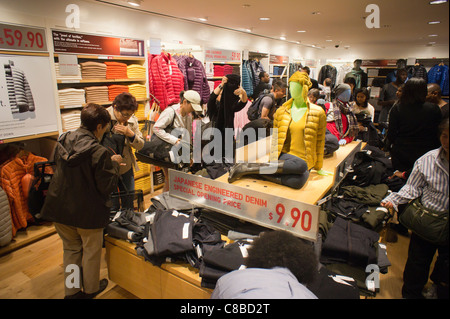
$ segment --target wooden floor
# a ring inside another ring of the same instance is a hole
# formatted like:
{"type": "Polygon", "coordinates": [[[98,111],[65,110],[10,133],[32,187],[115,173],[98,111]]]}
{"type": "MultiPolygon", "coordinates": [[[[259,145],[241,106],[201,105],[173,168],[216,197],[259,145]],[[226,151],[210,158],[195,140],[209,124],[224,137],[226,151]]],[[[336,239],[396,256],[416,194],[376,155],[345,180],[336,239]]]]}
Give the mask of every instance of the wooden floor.
{"type": "MultiPolygon", "coordinates": [[[[63,252],[61,240],[57,234],[53,234],[16,250],[3,254],[0,258],[0,299],[60,299],[64,297],[63,261],[63,252]]],[[[388,257],[392,264],[387,274],[382,274],[380,278],[380,290],[375,299],[401,299],[402,276],[407,256],[409,237],[398,236],[398,241],[394,243],[386,243],[387,247],[388,257]]],[[[110,281],[106,290],[96,298],[100,299],[135,299],[135,296],[110,281]]],[[[106,262],[103,249],[101,269],[101,278],[108,278],[106,262]]],[[[147,208],[151,196],[147,195],[145,200],[147,208]]],[[[158,191],[155,195],[162,191],[158,191]]]]}

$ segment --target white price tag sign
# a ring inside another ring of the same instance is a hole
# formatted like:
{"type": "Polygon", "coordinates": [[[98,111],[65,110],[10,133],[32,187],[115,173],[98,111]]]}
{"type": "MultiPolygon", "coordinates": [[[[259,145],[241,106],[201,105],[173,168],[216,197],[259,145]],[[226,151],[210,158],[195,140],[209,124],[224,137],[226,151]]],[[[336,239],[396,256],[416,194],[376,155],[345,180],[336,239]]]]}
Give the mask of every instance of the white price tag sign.
{"type": "Polygon", "coordinates": [[[187,200],[196,205],[209,208],[240,219],[273,229],[283,229],[308,240],[315,241],[317,237],[320,207],[271,195],[246,188],[205,178],[199,176],[188,174],[174,170],[169,170],[170,195],[187,200]]]}

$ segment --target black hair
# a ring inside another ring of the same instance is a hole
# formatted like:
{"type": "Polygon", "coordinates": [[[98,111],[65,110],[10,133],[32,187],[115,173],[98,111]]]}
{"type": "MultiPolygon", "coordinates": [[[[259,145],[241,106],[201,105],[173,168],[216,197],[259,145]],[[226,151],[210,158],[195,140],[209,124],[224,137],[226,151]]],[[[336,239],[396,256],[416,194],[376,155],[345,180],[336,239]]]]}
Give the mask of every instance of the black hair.
{"type": "Polygon", "coordinates": [[[329,78],[326,78],[324,81],[325,85],[327,86],[331,86],[332,82],[333,81],[329,78]]]}
{"type": "Polygon", "coordinates": [[[426,101],[426,97],[428,93],[427,87],[427,83],[424,79],[420,78],[410,78],[405,84],[402,90],[402,94],[400,98],[400,104],[405,105],[418,104],[422,104],[426,101]]]}
{"type": "Polygon", "coordinates": [[[114,102],[113,100],[112,106],[115,108],[120,112],[124,110],[127,110],[135,112],[138,108],[138,105],[135,97],[131,94],[127,92],[123,92],[115,97],[114,102]]]}
{"type": "Polygon", "coordinates": [[[310,68],[307,66],[305,66],[300,69],[302,70],[308,74],[309,76],[310,72],[310,68]]]}
{"type": "Polygon", "coordinates": [[[299,282],[306,285],[313,281],[318,268],[318,262],[312,244],[285,231],[277,230],[260,233],[259,237],[254,240],[253,245],[249,248],[246,262],[246,266],[250,268],[257,268],[270,269],[276,267],[281,267],[289,269],[299,282]]]}
{"type": "Polygon", "coordinates": [[[259,73],[259,79],[261,79],[265,76],[266,72],[264,71],[263,71],[259,73]]]}
{"type": "Polygon", "coordinates": [[[320,96],[320,90],[316,88],[311,88],[308,92],[308,96],[313,96],[317,98],[317,100],[320,96]]]}
{"type": "Polygon", "coordinates": [[[445,117],[447,118],[444,118],[441,122],[438,127],[439,132],[439,136],[443,135],[442,134],[445,130],[449,130],[449,117],[445,117]]]}
{"type": "Polygon", "coordinates": [[[344,83],[347,84],[351,84],[355,86],[356,86],[356,79],[354,77],[350,76],[348,78],[347,76],[344,80],[344,83]]]}
{"type": "Polygon", "coordinates": [[[100,124],[104,127],[111,121],[111,117],[108,111],[104,107],[94,103],[90,103],[82,109],[80,117],[81,121],[81,127],[93,132],[97,129],[97,125],[100,124]]]}
{"type": "Polygon", "coordinates": [[[286,82],[279,80],[277,80],[273,82],[272,86],[274,91],[278,89],[286,89],[287,87],[287,86],[286,82]]]}
{"type": "Polygon", "coordinates": [[[366,97],[366,101],[365,99],[364,105],[361,106],[364,107],[364,108],[368,106],[368,102],[370,98],[369,92],[366,88],[362,87],[355,90],[354,94],[355,100],[355,102],[357,102],[356,98],[358,93],[363,93],[366,97]]]}

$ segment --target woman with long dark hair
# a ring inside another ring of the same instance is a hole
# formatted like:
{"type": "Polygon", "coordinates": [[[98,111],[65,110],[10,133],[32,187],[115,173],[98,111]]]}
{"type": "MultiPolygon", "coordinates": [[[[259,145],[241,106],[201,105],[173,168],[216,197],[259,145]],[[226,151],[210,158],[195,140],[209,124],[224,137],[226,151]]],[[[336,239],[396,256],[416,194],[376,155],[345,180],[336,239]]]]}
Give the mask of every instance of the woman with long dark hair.
{"type": "Polygon", "coordinates": [[[405,173],[407,177],[417,159],[427,152],[440,146],[438,135],[438,127],[442,117],[441,112],[438,106],[432,103],[426,102],[427,90],[427,84],[423,79],[417,78],[412,78],[405,83],[399,102],[391,110],[389,117],[389,124],[387,136],[391,144],[391,156],[394,169],[405,173]]]}

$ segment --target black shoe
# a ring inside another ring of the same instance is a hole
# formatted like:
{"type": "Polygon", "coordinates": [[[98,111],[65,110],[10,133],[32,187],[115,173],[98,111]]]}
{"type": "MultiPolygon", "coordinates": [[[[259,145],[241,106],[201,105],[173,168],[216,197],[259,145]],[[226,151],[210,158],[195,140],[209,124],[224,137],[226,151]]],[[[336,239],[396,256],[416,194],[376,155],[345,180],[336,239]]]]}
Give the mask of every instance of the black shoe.
{"type": "Polygon", "coordinates": [[[86,299],[85,297],[85,293],[81,291],[78,292],[72,295],[65,296],[64,299],[86,299]]]}
{"type": "Polygon", "coordinates": [[[229,183],[232,183],[244,176],[247,175],[254,174],[258,174],[261,166],[261,164],[255,163],[236,163],[230,170],[228,180],[229,183]]]}
{"type": "Polygon", "coordinates": [[[99,290],[97,292],[88,294],[86,293],[83,294],[85,295],[84,299],[92,299],[96,297],[99,294],[105,290],[108,285],[108,280],[106,279],[101,279],[99,285],[99,290]]]}

